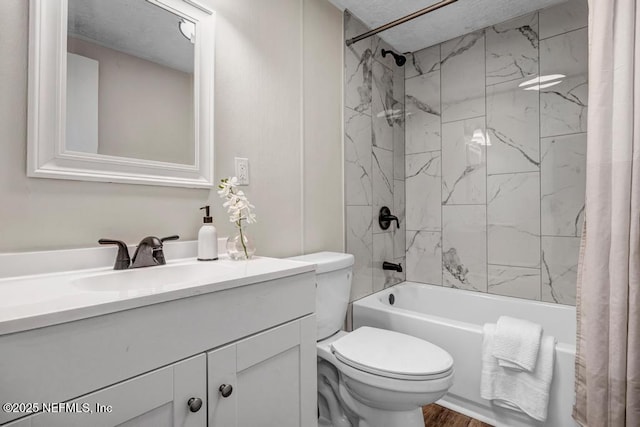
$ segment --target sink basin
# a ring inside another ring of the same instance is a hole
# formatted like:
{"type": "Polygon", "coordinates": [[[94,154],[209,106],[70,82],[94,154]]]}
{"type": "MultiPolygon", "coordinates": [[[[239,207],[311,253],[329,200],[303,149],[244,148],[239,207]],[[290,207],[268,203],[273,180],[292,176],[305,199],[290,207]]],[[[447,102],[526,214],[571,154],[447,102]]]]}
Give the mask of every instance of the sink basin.
{"type": "Polygon", "coordinates": [[[73,285],[84,290],[97,291],[125,291],[148,290],[165,290],[169,287],[182,287],[188,284],[195,284],[199,283],[206,284],[222,279],[229,274],[230,268],[219,263],[191,263],[159,266],[108,272],[80,278],[74,280],[73,285]]]}

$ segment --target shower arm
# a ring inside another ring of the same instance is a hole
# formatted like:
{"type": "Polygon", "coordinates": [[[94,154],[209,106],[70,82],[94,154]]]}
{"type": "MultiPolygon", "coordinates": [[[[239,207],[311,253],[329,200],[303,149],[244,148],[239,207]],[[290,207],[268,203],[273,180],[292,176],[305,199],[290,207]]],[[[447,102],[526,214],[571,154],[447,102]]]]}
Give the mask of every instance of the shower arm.
{"type": "Polygon", "coordinates": [[[406,22],[441,8],[457,1],[458,0],[442,0],[442,1],[422,9],[403,17],[383,25],[360,35],[352,38],[346,41],[346,45],[349,46],[359,41],[406,22]]]}

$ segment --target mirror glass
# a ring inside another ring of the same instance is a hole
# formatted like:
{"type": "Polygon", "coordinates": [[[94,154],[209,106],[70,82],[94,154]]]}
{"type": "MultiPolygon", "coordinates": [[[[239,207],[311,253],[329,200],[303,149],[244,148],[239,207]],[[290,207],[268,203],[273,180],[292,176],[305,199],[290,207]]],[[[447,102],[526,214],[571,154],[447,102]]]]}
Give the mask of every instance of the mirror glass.
{"type": "Polygon", "coordinates": [[[194,63],[195,23],[164,8],[145,0],[68,0],[67,45],[66,134],[64,145],[65,151],[191,165],[196,164],[196,152],[194,106],[194,63]]]}

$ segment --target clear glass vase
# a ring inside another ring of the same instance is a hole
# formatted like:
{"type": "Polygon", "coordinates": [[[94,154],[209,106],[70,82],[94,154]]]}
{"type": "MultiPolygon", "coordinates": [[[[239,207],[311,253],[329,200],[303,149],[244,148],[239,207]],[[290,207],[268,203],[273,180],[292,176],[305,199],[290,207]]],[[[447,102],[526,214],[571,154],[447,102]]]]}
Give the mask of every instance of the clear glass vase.
{"type": "Polygon", "coordinates": [[[240,260],[251,259],[255,253],[256,249],[253,240],[247,235],[245,230],[239,229],[237,230],[237,234],[228,238],[226,246],[229,257],[234,260],[240,260]]]}

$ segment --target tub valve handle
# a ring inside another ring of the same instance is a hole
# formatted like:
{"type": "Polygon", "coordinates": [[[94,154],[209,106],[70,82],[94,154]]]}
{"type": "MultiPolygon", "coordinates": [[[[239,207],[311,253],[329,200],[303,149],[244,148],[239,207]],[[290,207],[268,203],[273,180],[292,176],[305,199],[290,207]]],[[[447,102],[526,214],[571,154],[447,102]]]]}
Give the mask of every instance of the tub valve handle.
{"type": "Polygon", "coordinates": [[[403,271],[401,263],[397,263],[397,264],[384,261],[383,264],[383,270],[392,270],[397,272],[401,272],[403,271]]]}
{"type": "Polygon", "coordinates": [[[385,206],[380,209],[379,214],[379,225],[382,230],[387,230],[390,226],[392,221],[396,221],[396,228],[400,228],[399,220],[396,216],[391,214],[391,212],[389,208],[385,206]]]}

